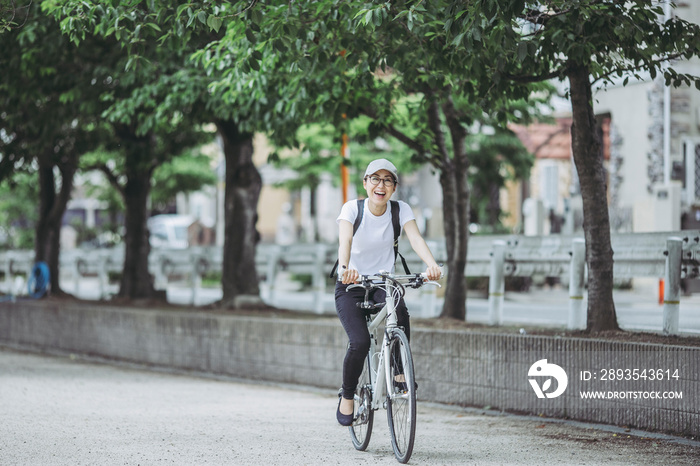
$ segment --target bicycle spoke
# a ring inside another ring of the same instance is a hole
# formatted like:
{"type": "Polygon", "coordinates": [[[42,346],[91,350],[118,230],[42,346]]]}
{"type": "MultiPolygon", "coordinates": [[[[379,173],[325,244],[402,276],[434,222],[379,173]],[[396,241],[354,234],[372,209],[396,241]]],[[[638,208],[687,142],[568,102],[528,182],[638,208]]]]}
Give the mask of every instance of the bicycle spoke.
{"type": "Polygon", "coordinates": [[[412,452],[415,434],[416,410],[416,402],[415,383],[412,360],[407,338],[402,331],[396,330],[392,336],[388,351],[390,351],[389,380],[393,381],[387,400],[388,419],[394,452],[398,461],[404,463],[408,461],[412,452]]]}
{"type": "Polygon", "coordinates": [[[373,424],[373,417],[374,413],[371,407],[371,385],[369,373],[369,359],[358,382],[358,387],[354,398],[355,408],[355,420],[349,428],[353,445],[357,450],[364,451],[368,446],[371,436],[373,424]]]}

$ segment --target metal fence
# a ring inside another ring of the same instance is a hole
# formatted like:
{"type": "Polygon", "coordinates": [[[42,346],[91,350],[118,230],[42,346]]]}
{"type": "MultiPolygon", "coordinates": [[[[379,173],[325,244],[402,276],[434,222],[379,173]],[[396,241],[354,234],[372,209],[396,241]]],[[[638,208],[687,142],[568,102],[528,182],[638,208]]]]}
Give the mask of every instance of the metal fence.
{"type": "MultiPolygon", "coordinates": [[[[468,260],[464,273],[466,277],[489,277],[489,319],[492,324],[501,324],[506,277],[556,277],[569,285],[569,306],[568,327],[574,329],[585,325],[584,293],[586,278],[584,239],[576,236],[556,235],[543,236],[494,235],[471,237],[469,241],[468,260]]],[[[617,280],[642,277],[665,279],[663,332],[677,334],[681,279],[700,277],[700,229],[666,232],[615,234],[611,237],[614,254],[614,275],[617,280]]],[[[329,284],[328,274],[337,256],[337,246],[328,244],[297,244],[286,246],[259,244],[256,253],[256,266],[258,274],[265,285],[268,300],[274,299],[277,275],[282,271],[310,276],[316,306],[321,306],[329,284]]],[[[192,290],[192,303],[196,302],[203,276],[210,272],[222,272],[223,250],[217,247],[194,247],[186,250],[153,249],[149,257],[149,267],[157,289],[164,289],[170,280],[187,278],[192,290]]],[[[80,286],[80,277],[98,276],[99,297],[108,298],[109,274],[122,272],[124,253],[123,248],[62,251],[60,258],[60,269],[72,275],[76,287],[80,286]]],[[[12,290],[15,276],[30,274],[34,262],[33,251],[7,251],[0,253],[0,270],[4,271],[5,291],[12,290]]],[[[410,248],[407,241],[403,241],[400,248],[412,271],[422,271],[423,263],[410,248]]],[[[438,262],[448,262],[444,243],[430,240],[429,244],[438,262]]],[[[425,305],[436,306],[434,296],[426,295],[425,305]]]]}

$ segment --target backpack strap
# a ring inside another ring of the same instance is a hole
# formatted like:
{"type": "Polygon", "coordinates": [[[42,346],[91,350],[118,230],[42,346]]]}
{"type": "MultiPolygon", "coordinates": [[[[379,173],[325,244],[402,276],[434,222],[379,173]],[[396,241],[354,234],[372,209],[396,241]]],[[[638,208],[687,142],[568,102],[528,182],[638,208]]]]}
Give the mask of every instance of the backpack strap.
{"type": "Polygon", "coordinates": [[[357,199],[357,205],[358,213],[354,222],[353,227],[353,236],[354,236],[358,229],[362,221],[364,212],[364,199],[357,199]]]}
{"type": "MultiPolygon", "coordinates": [[[[353,224],[353,237],[358,229],[362,221],[364,212],[364,199],[356,199],[358,212],[356,216],[355,220],[353,224]]],[[[332,278],[334,277],[337,270],[340,260],[336,259],[335,263],[330,273],[329,277],[332,278]]]]}
{"type": "Polygon", "coordinates": [[[397,256],[400,257],[406,274],[410,274],[410,272],[404,257],[400,253],[398,249],[398,241],[401,233],[400,216],[400,207],[398,201],[391,200],[390,202],[391,208],[392,222],[394,233],[394,245],[395,261],[397,256]]]}

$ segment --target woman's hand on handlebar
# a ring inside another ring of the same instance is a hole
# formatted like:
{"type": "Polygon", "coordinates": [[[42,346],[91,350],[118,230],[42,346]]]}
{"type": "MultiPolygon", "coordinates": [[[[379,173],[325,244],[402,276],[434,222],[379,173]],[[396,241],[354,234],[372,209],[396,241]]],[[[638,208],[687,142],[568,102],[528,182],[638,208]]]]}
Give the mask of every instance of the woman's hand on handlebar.
{"type": "Polygon", "coordinates": [[[442,271],[440,267],[436,264],[437,265],[428,266],[425,271],[425,274],[428,280],[430,280],[435,281],[440,279],[442,274],[442,271]]]}
{"type": "Polygon", "coordinates": [[[341,270],[341,274],[339,278],[343,284],[349,284],[356,283],[360,277],[359,272],[354,269],[344,269],[346,270],[341,270]]]}

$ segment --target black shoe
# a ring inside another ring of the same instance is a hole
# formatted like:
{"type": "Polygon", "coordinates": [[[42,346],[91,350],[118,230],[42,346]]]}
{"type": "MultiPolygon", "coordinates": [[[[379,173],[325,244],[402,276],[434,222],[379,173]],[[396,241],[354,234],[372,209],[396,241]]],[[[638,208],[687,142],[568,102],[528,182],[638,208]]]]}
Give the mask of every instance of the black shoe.
{"type": "Polygon", "coordinates": [[[342,414],[340,411],[340,404],[342,400],[342,397],[339,397],[339,401],[336,416],[339,423],[343,426],[348,426],[352,425],[354,418],[353,414],[342,414]]]}

